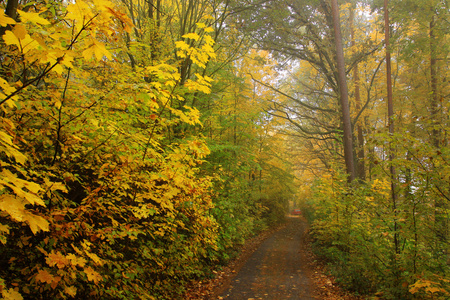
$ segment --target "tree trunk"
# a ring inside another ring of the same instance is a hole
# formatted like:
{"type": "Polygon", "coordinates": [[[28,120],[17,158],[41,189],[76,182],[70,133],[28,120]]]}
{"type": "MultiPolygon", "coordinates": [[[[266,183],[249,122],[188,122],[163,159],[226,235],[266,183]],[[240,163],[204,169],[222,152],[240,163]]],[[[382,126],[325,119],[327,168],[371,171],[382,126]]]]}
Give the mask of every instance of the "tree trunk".
{"type": "Polygon", "coordinates": [[[394,156],[394,149],[392,140],[394,132],[394,121],[393,100],[391,72],[390,40],[390,27],[388,7],[388,0],[384,0],[385,41],[386,59],[387,107],[388,105],[388,122],[390,139],[388,148],[390,166],[392,207],[393,217],[393,240],[394,252],[392,256],[392,264],[393,274],[395,278],[394,286],[399,286],[400,272],[397,264],[396,257],[400,254],[399,235],[398,230],[399,230],[397,221],[398,217],[397,206],[396,179],[396,172],[393,164],[394,156]]]}
{"type": "Polygon", "coordinates": [[[333,24],[335,36],[336,60],[338,71],[338,81],[343,127],[344,156],[348,177],[348,181],[351,182],[355,179],[355,171],[353,149],[353,137],[351,124],[347,85],[345,69],[345,65],[343,49],[340,26],[339,11],[337,0],[332,0],[332,10],[333,24]]]}
{"type": "MultiPolygon", "coordinates": [[[[364,139],[363,132],[361,124],[362,121],[360,121],[356,124],[357,128],[357,137],[358,145],[357,149],[356,174],[358,179],[365,180],[365,168],[364,161],[365,157],[364,146],[364,139]]],[[[354,67],[353,77],[354,81],[355,89],[355,107],[357,112],[359,112],[361,108],[360,87],[360,83],[358,66],[357,62],[354,67]]],[[[351,44],[354,48],[356,44],[355,40],[354,13],[353,6],[350,11],[350,16],[351,38],[351,44]]]]}
{"type": "Polygon", "coordinates": [[[437,66],[436,47],[434,29],[435,31],[435,16],[433,15],[429,25],[430,51],[430,63],[431,97],[431,106],[432,130],[432,142],[435,147],[438,148],[440,144],[440,133],[437,127],[440,123],[438,119],[439,104],[438,87],[437,66]]]}

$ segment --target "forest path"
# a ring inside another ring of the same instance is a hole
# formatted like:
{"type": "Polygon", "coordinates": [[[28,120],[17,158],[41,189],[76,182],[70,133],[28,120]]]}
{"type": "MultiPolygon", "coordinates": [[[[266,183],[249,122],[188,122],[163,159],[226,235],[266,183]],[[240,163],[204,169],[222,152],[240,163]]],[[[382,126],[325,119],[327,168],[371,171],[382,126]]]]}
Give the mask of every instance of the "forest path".
{"type": "Polygon", "coordinates": [[[302,245],[305,239],[307,226],[304,219],[297,217],[289,217],[286,226],[275,232],[261,243],[258,248],[249,258],[231,281],[229,287],[216,299],[245,300],[253,299],[257,300],[261,299],[280,300],[284,299],[303,300],[318,299],[312,296],[312,290],[310,276],[308,275],[309,269],[306,263],[308,260],[305,256],[302,245]]]}

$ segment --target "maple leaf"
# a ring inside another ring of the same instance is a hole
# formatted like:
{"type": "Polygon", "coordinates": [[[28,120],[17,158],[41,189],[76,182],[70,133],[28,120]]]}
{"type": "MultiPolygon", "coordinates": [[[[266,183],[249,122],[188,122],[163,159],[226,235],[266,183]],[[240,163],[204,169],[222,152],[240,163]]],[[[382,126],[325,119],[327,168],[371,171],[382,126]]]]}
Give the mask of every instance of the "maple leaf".
{"type": "Polygon", "coordinates": [[[198,34],[194,33],[189,33],[184,35],[181,37],[189,39],[193,39],[197,41],[199,40],[200,36],[198,34]]]}
{"type": "Polygon", "coordinates": [[[31,22],[35,24],[45,25],[49,25],[50,23],[49,21],[39,16],[39,13],[27,12],[21,10],[17,10],[18,14],[19,12],[20,17],[23,22],[31,22]]]}
{"type": "MultiPolygon", "coordinates": [[[[10,94],[16,91],[16,89],[10,85],[7,81],[2,78],[0,78],[0,87],[6,94],[10,94]]],[[[1,37],[4,39],[6,34],[12,34],[14,39],[17,39],[14,34],[10,31],[6,31],[4,35],[1,37]]],[[[5,42],[6,44],[6,41],[5,42]]]]}
{"type": "Polygon", "coordinates": [[[0,26],[2,27],[6,27],[7,25],[11,25],[16,23],[13,18],[8,17],[3,11],[1,12],[0,13],[0,26]]]}
{"type": "Polygon", "coordinates": [[[25,209],[25,204],[24,200],[19,197],[15,197],[11,195],[6,194],[0,196],[0,210],[4,211],[14,220],[21,222],[26,222],[29,226],[33,233],[36,234],[39,230],[48,231],[49,229],[49,224],[47,220],[41,216],[35,215],[25,209]]]}
{"type": "Polygon", "coordinates": [[[85,259],[82,257],[78,257],[73,254],[70,254],[65,257],[70,260],[72,264],[72,265],[77,266],[84,267],[86,263],[86,259],[85,259]]]}
{"type": "Polygon", "coordinates": [[[25,39],[27,32],[26,27],[21,24],[16,24],[14,27],[13,32],[15,36],[19,39],[25,39]]]}
{"type": "Polygon", "coordinates": [[[86,274],[89,281],[93,281],[96,284],[103,279],[101,275],[90,267],[89,266],[84,269],[85,274],[86,274]]]}
{"type": "Polygon", "coordinates": [[[92,45],[88,48],[84,50],[82,54],[85,59],[88,60],[94,55],[95,56],[97,60],[101,60],[104,56],[111,60],[112,58],[111,54],[106,48],[104,44],[95,40],[94,40],[92,45]]]}
{"type": "Polygon", "coordinates": [[[35,277],[36,280],[45,283],[50,284],[53,282],[54,278],[55,277],[46,270],[38,270],[38,274],[35,277]]]}
{"type": "Polygon", "coordinates": [[[25,206],[21,200],[11,195],[10,195],[5,194],[0,196],[0,210],[7,212],[12,219],[20,222],[24,220],[25,211],[24,213],[25,206]]]}
{"type": "Polygon", "coordinates": [[[76,25],[77,30],[79,30],[85,25],[85,21],[90,18],[92,14],[91,10],[88,4],[81,0],[79,0],[72,3],[67,6],[67,11],[68,13],[66,17],[67,19],[74,20],[76,25]]]}
{"type": "Polygon", "coordinates": [[[44,218],[40,216],[31,214],[32,213],[26,213],[24,217],[24,219],[28,224],[33,233],[34,234],[35,234],[40,230],[45,231],[49,231],[49,222],[44,218]]]}
{"type": "Polygon", "coordinates": [[[15,45],[19,47],[21,46],[19,39],[15,36],[13,32],[8,30],[9,31],[6,31],[2,37],[6,45],[15,45]]]}
{"type": "Polygon", "coordinates": [[[2,172],[3,179],[0,179],[0,184],[8,187],[12,189],[16,195],[25,200],[31,204],[38,204],[45,207],[45,202],[39,197],[36,194],[42,190],[40,186],[36,183],[18,178],[17,176],[10,171],[5,169],[2,172]],[[25,191],[24,188],[30,191],[30,192],[25,191]]]}
{"type": "Polygon", "coordinates": [[[131,32],[133,25],[132,21],[126,14],[106,6],[105,8],[117,19],[122,23],[123,29],[127,32],[131,32]]]}
{"type": "Polygon", "coordinates": [[[65,292],[69,295],[73,297],[75,297],[77,292],[77,288],[73,286],[69,286],[71,287],[65,287],[65,292]]]}
{"type": "Polygon", "coordinates": [[[31,50],[35,49],[39,47],[39,43],[35,40],[28,34],[27,34],[22,38],[19,37],[15,34],[21,35],[23,33],[17,30],[16,34],[10,31],[6,31],[4,35],[2,37],[6,44],[9,45],[16,45],[23,53],[27,53],[31,50]]]}
{"type": "Polygon", "coordinates": [[[59,251],[55,253],[52,250],[52,254],[51,252],[46,259],[47,264],[52,267],[56,265],[59,269],[65,268],[64,267],[69,264],[69,260],[60,252],[59,251]]]}

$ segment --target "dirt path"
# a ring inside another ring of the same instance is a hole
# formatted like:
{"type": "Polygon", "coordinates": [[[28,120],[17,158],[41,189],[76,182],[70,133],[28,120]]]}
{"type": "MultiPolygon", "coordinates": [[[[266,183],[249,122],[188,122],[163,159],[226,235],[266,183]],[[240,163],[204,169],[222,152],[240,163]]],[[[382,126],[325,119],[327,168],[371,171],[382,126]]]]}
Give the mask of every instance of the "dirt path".
{"type": "Polygon", "coordinates": [[[193,283],[182,299],[187,300],[216,300],[220,299],[237,300],[282,300],[286,299],[297,300],[362,300],[362,298],[340,289],[334,278],[328,275],[324,264],[311,252],[311,242],[307,233],[308,228],[306,220],[302,217],[289,217],[286,225],[266,232],[248,241],[241,250],[241,254],[220,271],[215,271],[216,275],[214,278],[193,283]]]}
{"type": "Polygon", "coordinates": [[[310,280],[307,274],[308,268],[304,262],[308,260],[304,258],[301,246],[306,228],[305,222],[297,217],[290,217],[286,226],[278,231],[262,242],[258,248],[251,256],[242,267],[236,276],[231,281],[229,288],[220,294],[219,299],[241,300],[254,299],[268,299],[272,300],[283,299],[304,300],[317,299],[311,296],[310,280]]]}

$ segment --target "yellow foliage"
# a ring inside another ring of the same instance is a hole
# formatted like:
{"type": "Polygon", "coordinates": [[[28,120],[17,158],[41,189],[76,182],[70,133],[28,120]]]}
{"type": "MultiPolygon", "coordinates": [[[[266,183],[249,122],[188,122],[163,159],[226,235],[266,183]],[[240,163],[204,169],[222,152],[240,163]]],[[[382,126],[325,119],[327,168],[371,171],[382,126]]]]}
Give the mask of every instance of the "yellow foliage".
{"type": "Polygon", "coordinates": [[[38,193],[42,190],[38,184],[26,180],[20,179],[15,175],[8,170],[2,170],[2,175],[3,179],[0,179],[0,186],[5,186],[11,188],[17,196],[22,198],[25,201],[32,205],[37,204],[42,206],[46,206],[44,202],[41,198],[36,195],[38,193]],[[24,190],[27,189],[28,191],[24,190]]]}
{"type": "Polygon", "coordinates": [[[201,38],[200,37],[198,34],[194,33],[189,33],[184,35],[181,37],[188,39],[192,39],[196,41],[197,41],[201,38]]]}
{"type": "Polygon", "coordinates": [[[13,19],[9,17],[2,11],[0,13],[0,25],[1,27],[5,27],[9,25],[15,24],[16,23],[13,19]]]}
{"type": "Polygon", "coordinates": [[[389,196],[390,194],[390,183],[388,180],[384,179],[375,179],[372,184],[372,190],[384,196],[389,196]]]}
{"type": "Polygon", "coordinates": [[[89,266],[85,268],[84,271],[89,281],[93,281],[96,285],[97,284],[101,281],[102,281],[103,277],[97,272],[90,267],[89,266]]]}
{"type": "Polygon", "coordinates": [[[30,22],[35,24],[44,25],[49,25],[50,23],[49,21],[39,16],[40,13],[28,12],[23,11],[21,10],[17,10],[18,14],[19,13],[21,21],[24,22],[30,22]]]}
{"type": "Polygon", "coordinates": [[[3,298],[1,299],[8,300],[23,300],[23,298],[21,294],[15,289],[9,288],[11,289],[7,289],[9,290],[4,289],[1,291],[3,298]]]}
{"type": "Polygon", "coordinates": [[[97,60],[101,60],[105,55],[109,60],[113,59],[111,54],[106,48],[104,44],[94,39],[92,41],[91,47],[90,45],[86,50],[85,49],[82,53],[83,57],[87,60],[88,60],[94,55],[97,60]]]}
{"type": "MultiPolygon", "coordinates": [[[[438,282],[424,279],[420,279],[413,284],[409,286],[409,291],[411,294],[415,294],[422,291],[426,294],[431,294],[429,298],[433,298],[433,294],[437,293],[441,293],[446,296],[450,295],[446,289],[442,288],[440,283],[438,282]]],[[[443,280],[448,282],[450,282],[447,280],[443,280]]]]}

